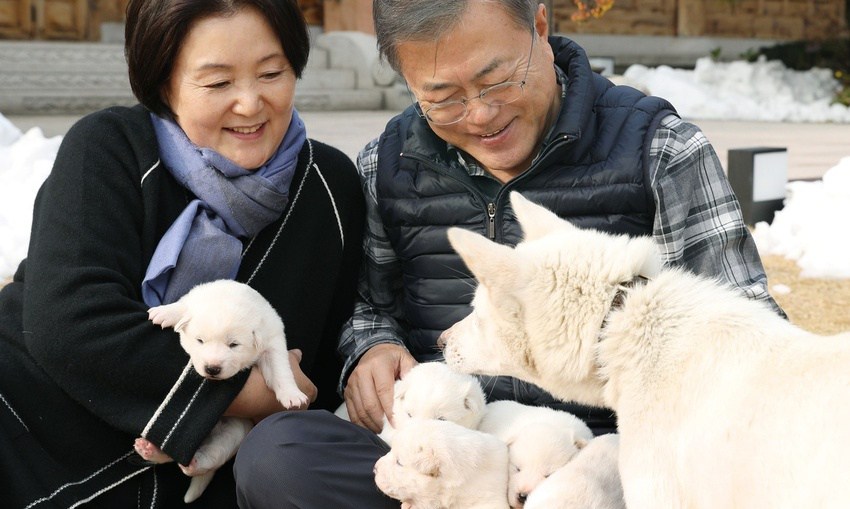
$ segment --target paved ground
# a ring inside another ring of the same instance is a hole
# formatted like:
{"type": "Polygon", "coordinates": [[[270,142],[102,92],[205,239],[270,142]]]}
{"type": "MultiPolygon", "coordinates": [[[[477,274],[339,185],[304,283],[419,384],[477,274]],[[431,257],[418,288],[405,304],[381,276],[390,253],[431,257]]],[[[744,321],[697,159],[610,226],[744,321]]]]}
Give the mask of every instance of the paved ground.
{"type": "MultiPolygon", "coordinates": [[[[812,179],[821,177],[827,170],[836,165],[841,158],[850,156],[850,124],[811,124],[694,120],[703,130],[714,146],[725,168],[728,149],[734,148],[771,147],[784,147],[788,150],[789,168],[789,179],[812,179]]],[[[338,147],[353,158],[361,147],[381,132],[385,124],[396,113],[392,111],[336,111],[332,112],[302,112],[302,117],[305,121],[310,136],[338,147]]],[[[35,126],[41,127],[46,136],[62,135],[77,118],[73,116],[55,117],[33,116],[29,117],[9,116],[10,120],[23,131],[35,126]]]]}

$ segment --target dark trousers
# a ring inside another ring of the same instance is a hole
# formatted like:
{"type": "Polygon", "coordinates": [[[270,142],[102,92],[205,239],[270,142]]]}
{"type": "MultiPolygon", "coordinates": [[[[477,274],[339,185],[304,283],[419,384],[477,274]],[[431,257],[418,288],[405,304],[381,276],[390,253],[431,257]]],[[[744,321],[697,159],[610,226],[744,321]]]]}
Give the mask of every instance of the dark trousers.
{"type": "Polygon", "coordinates": [[[292,412],[283,412],[270,416],[255,426],[240,446],[234,465],[238,506],[242,509],[346,509],[398,509],[401,503],[386,496],[374,484],[373,469],[376,461],[390,450],[388,445],[370,431],[339,418],[324,409],[292,412]]]}

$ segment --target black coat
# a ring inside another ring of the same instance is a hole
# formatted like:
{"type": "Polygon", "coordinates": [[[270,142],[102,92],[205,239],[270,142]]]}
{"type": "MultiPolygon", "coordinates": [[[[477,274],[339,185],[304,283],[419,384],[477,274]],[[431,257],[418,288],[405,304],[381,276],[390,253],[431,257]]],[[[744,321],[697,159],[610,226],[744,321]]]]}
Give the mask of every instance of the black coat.
{"type": "MultiPolygon", "coordinates": [[[[180,504],[187,481],[174,464],[154,467],[139,464],[131,447],[179,377],[188,360],[174,332],[149,323],[140,288],[143,275],[159,239],[191,198],[162,165],[148,111],[139,107],[108,109],[83,118],[65,136],[51,173],[37,196],[29,252],[11,283],[0,291],[0,499],[5,507],[69,507],[107,489],[95,502],[123,493],[135,508],[137,495],[148,508],[155,490],[160,508],[180,504]]],[[[261,232],[245,254],[237,279],[244,281],[262,264],[250,284],[267,298],[284,320],[289,348],[303,349],[302,368],[320,389],[316,406],[331,408],[340,402],[334,390],[341,366],[335,350],[340,326],[350,314],[358,270],[364,209],[358,178],[350,160],[337,150],[312,140],[301,151],[288,205],[281,218],[261,232]],[[311,145],[315,166],[307,167],[311,145]]],[[[193,372],[182,381],[147,436],[178,461],[186,464],[204,437],[242,387],[244,374],[227,381],[207,383],[193,372]]],[[[227,489],[215,505],[235,508],[235,496],[227,489]]],[[[213,484],[233,483],[226,467],[215,475],[213,484]]],[[[207,492],[222,491],[211,485],[207,492]]]]}

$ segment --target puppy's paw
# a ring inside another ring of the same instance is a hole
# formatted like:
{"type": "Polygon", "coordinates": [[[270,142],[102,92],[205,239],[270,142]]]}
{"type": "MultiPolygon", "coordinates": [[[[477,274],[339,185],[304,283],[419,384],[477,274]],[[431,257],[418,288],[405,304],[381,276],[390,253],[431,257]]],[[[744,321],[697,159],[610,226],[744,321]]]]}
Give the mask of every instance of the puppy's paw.
{"type": "Polygon", "coordinates": [[[276,397],[284,407],[288,409],[307,408],[310,402],[308,397],[296,387],[297,388],[280,388],[275,391],[276,397]]]}
{"type": "Polygon", "coordinates": [[[171,457],[166,454],[158,447],[146,439],[142,438],[137,438],[134,443],[134,450],[145,460],[155,463],[167,463],[173,461],[171,457]]]}
{"type": "Polygon", "coordinates": [[[179,321],[182,316],[183,312],[182,306],[177,303],[164,305],[153,307],[148,310],[148,317],[154,324],[159,325],[163,328],[173,327],[179,321]]]}
{"type": "Polygon", "coordinates": [[[193,477],[203,475],[211,471],[213,469],[201,467],[199,463],[197,457],[193,457],[189,465],[185,465],[179,464],[178,465],[181,470],[186,476],[193,477]]]}

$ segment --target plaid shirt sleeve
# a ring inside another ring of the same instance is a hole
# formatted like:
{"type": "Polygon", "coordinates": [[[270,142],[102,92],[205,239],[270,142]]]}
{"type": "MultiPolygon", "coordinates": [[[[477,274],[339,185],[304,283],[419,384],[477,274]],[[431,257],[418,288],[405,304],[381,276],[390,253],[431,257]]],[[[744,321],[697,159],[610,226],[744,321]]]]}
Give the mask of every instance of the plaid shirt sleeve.
{"type": "Polygon", "coordinates": [[[376,195],[376,180],[378,143],[374,139],[358,155],[356,163],[366,201],[367,218],[362,241],[364,254],[358,284],[358,292],[352,317],[343,326],[338,348],[345,361],[337,391],[342,394],[347,379],[362,355],[375,345],[382,343],[392,343],[404,346],[407,328],[401,310],[402,276],[399,262],[384,229],[378,210],[376,195]]]}
{"type": "Polygon", "coordinates": [[[653,233],[667,264],[683,266],[693,271],[728,283],[739,288],[748,298],[764,301],[781,315],[786,315],[768,293],[766,277],[755,243],[743,220],[739,204],[712,146],[697,127],[671,115],[664,118],[654,136],[649,152],[651,186],[656,205],[653,233]]]}

